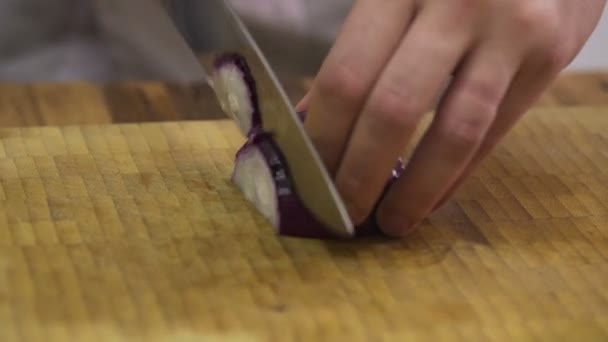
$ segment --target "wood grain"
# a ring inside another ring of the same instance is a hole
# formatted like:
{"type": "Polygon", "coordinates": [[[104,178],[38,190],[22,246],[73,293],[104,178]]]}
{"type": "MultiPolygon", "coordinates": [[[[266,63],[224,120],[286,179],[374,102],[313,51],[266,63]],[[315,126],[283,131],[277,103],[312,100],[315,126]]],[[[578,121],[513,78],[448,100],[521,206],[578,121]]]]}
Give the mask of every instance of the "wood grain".
{"type": "Polygon", "coordinates": [[[445,208],[428,219],[414,235],[402,240],[319,241],[276,237],[273,230],[229,183],[233,154],[242,141],[233,123],[222,120],[0,128],[0,341],[341,341],[348,337],[356,341],[437,341],[568,341],[577,338],[586,341],[606,341],[608,332],[608,107],[535,108],[445,208]]]}
{"type": "MultiPolygon", "coordinates": [[[[385,340],[507,341],[568,340],[603,341],[608,339],[608,176],[608,76],[601,74],[563,75],[446,207],[425,221],[419,231],[407,239],[334,242],[280,238],[229,183],[233,154],[242,141],[233,124],[225,121],[207,86],[136,82],[97,85],[89,84],[0,84],[0,341],[339,341],[349,337],[356,341],[385,340]]],[[[284,76],[283,81],[294,104],[303,95],[311,80],[284,76]]]]}
{"type": "MultiPolygon", "coordinates": [[[[128,82],[104,84],[77,83],[45,84],[0,84],[0,127],[51,125],[123,123],[146,122],[156,122],[182,120],[212,120],[224,118],[211,90],[206,85],[132,81],[128,82]]],[[[596,73],[586,74],[567,74],[559,78],[537,103],[536,107],[590,105],[608,105],[608,74],[596,73]]],[[[293,75],[281,75],[282,82],[291,101],[295,105],[311,86],[312,82],[310,78],[293,75]]]]}
{"type": "Polygon", "coordinates": [[[578,73],[567,73],[558,78],[537,104],[540,105],[575,106],[578,105],[604,105],[608,104],[608,73],[604,72],[580,72],[578,73]]]}

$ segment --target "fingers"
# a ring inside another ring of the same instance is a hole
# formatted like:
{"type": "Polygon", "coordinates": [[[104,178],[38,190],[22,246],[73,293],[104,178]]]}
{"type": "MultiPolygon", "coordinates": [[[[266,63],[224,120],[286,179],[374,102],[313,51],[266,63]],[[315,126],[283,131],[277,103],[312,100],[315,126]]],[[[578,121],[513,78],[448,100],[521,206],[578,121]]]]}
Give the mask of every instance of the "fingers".
{"type": "Polygon", "coordinates": [[[386,67],[364,106],[361,116],[355,127],[336,176],[336,185],[353,219],[356,223],[366,219],[380,195],[397,158],[401,155],[415,130],[422,115],[429,110],[437,95],[444,87],[446,81],[472,42],[472,33],[464,29],[454,30],[448,10],[425,10],[416,18],[402,43],[386,67]]]}
{"type": "Polygon", "coordinates": [[[503,46],[503,51],[514,50],[513,46],[528,52],[524,54],[523,62],[508,91],[498,111],[497,118],[492,124],[482,144],[466,167],[435,206],[434,210],[436,210],[452,197],[459,187],[474,171],[481,162],[495,147],[535,102],[558,74],[570,61],[572,55],[569,51],[569,44],[561,45],[564,41],[551,30],[539,30],[534,34],[528,34],[526,38],[521,36],[527,32],[520,30],[526,28],[526,23],[540,23],[540,27],[553,27],[551,16],[547,16],[542,5],[540,12],[546,15],[524,15],[514,22],[520,26],[519,30],[510,30],[498,39],[510,42],[507,46],[503,46]]]}
{"type": "Polygon", "coordinates": [[[488,131],[483,143],[469,163],[439,202],[435,205],[434,210],[436,210],[452,197],[460,186],[474,171],[478,166],[492,151],[496,146],[521,118],[527,111],[539,98],[555,77],[556,73],[539,73],[543,66],[535,63],[537,65],[529,65],[515,77],[502,103],[495,120],[488,131]],[[539,75],[544,75],[544,77],[539,77],[539,75]]]}
{"type": "Polygon", "coordinates": [[[477,151],[496,117],[499,106],[510,84],[520,65],[520,58],[494,46],[480,46],[465,61],[440,106],[433,122],[418,146],[403,176],[396,182],[379,207],[378,214],[378,221],[382,229],[388,234],[398,236],[409,231],[433,210],[436,204],[460,175],[477,151]]]}
{"type": "Polygon", "coordinates": [[[405,0],[388,1],[358,0],[339,37],[324,64],[309,95],[298,105],[299,109],[307,108],[308,115],[305,126],[336,184],[354,221],[360,223],[371,210],[384,187],[395,160],[405,149],[421,118],[455,69],[457,73],[428,131],[418,146],[403,175],[393,186],[378,208],[377,219],[382,229],[390,235],[401,235],[413,227],[451,194],[524,113],[556,74],[553,67],[572,57],[572,51],[576,45],[576,34],[563,25],[566,11],[554,1],[475,1],[465,0],[443,1],[405,0]],[[537,62],[540,54],[546,61],[537,62]]]}
{"type": "Polygon", "coordinates": [[[335,174],[352,127],[355,122],[367,96],[377,78],[407,29],[414,10],[414,0],[393,1],[359,0],[355,4],[337,40],[325,61],[316,79],[307,101],[308,109],[305,127],[331,175],[335,174]]]}

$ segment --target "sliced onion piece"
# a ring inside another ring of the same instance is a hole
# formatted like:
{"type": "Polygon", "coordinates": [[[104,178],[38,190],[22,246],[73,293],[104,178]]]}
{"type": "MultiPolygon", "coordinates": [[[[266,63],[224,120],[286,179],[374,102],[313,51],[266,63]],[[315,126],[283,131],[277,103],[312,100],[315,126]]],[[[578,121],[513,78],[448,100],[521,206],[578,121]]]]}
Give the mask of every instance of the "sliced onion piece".
{"type": "Polygon", "coordinates": [[[297,237],[312,238],[327,238],[332,236],[303,204],[294,189],[285,160],[269,134],[265,133],[260,133],[252,136],[248,142],[237,152],[234,170],[232,176],[232,181],[250,203],[269,221],[279,234],[297,237]]]}
{"type": "Polygon", "coordinates": [[[257,93],[255,80],[253,78],[249,67],[243,57],[235,53],[228,53],[220,56],[214,61],[212,76],[212,84],[222,110],[235,121],[238,127],[245,136],[249,136],[252,132],[261,126],[261,117],[259,113],[257,93]]]}

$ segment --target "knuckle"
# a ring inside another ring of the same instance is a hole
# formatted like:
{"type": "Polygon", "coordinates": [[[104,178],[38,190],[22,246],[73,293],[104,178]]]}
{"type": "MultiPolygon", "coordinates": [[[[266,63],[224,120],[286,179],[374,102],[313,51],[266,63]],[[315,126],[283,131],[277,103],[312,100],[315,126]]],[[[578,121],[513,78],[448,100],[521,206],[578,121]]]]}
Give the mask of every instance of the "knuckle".
{"type": "Polygon", "coordinates": [[[487,2],[486,0],[454,0],[450,2],[453,9],[457,11],[462,16],[454,16],[457,17],[470,18],[470,17],[478,15],[484,8],[487,2]]]}
{"type": "Polygon", "coordinates": [[[552,2],[536,1],[518,1],[513,16],[516,29],[513,33],[519,37],[524,37],[534,55],[533,59],[539,63],[543,71],[558,72],[562,69],[570,62],[574,55],[571,41],[564,37],[560,20],[561,18],[557,8],[552,2]]]}
{"type": "Polygon", "coordinates": [[[369,107],[374,116],[375,120],[383,126],[391,130],[402,130],[411,128],[415,123],[415,118],[422,114],[424,108],[419,100],[414,97],[406,95],[404,90],[400,90],[394,87],[381,87],[376,96],[371,99],[369,107]]]}
{"type": "Polygon", "coordinates": [[[514,3],[514,11],[512,12],[512,16],[513,24],[518,27],[523,31],[529,31],[536,28],[541,16],[544,16],[544,14],[535,3],[535,1],[518,1],[514,3]]]}
{"type": "Polygon", "coordinates": [[[463,100],[467,101],[479,112],[485,113],[493,115],[497,110],[503,95],[501,88],[492,80],[476,79],[478,80],[469,80],[462,83],[461,88],[461,95],[463,100]]]}
{"type": "Polygon", "coordinates": [[[484,17],[484,12],[486,11],[488,2],[487,0],[451,0],[445,2],[441,1],[431,2],[433,6],[437,6],[441,8],[443,12],[443,16],[441,21],[436,23],[439,29],[446,32],[462,32],[464,28],[470,28],[477,25],[484,17]]]}
{"type": "Polygon", "coordinates": [[[320,93],[324,96],[349,103],[355,101],[361,101],[365,94],[367,86],[365,82],[358,72],[346,63],[336,63],[326,69],[327,71],[319,75],[316,85],[320,93]]]}
{"type": "Polygon", "coordinates": [[[534,41],[539,42],[543,42],[550,38],[555,36],[555,32],[559,29],[559,16],[554,5],[543,1],[517,1],[513,12],[513,24],[522,35],[524,37],[528,37],[534,41]]]}
{"type": "Polygon", "coordinates": [[[484,137],[486,132],[492,121],[492,116],[485,114],[467,114],[465,115],[452,115],[445,118],[441,126],[441,135],[447,140],[449,144],[457,148],[467,148],[479,144],[484,137]]]}

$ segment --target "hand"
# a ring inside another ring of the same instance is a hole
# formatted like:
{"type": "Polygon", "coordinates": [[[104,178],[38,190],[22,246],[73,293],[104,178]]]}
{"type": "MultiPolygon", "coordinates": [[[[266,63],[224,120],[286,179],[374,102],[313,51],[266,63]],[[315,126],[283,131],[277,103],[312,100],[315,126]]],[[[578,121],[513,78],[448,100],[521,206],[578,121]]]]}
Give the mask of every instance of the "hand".
{"type": "Polygon", "coordinates": [[[358,223],[368,216],[379,197],[396,159],[403,154],[422,116],[429,111],[451,77],[452,81],[437,108],[432,124],[416,148],[401,179],[395,184],[380,204],[377,219],[383,231],[396,237],[410,231],[439,205],[448,198],[536,100],[555,77],[578,53],[596,26],[606,0],[451,0],[447,1],[427,0],[357,0],[336,42],[323,64],[310,92],[296,109],[308,111],[305,126],[332,176],[353,220],[358,223]]]}

